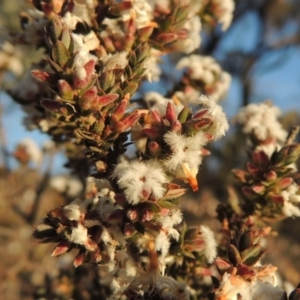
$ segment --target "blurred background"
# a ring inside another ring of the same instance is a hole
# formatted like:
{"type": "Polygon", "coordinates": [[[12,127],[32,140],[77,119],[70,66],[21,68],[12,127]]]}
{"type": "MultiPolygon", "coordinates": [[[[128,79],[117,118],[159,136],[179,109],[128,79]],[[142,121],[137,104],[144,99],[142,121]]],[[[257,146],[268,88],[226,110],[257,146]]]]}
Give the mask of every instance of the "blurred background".
{"type": "MultiPolygon", "coordinates": [[[[0,299],[98,299],[102,288],[99,284],[97,272],[90,266],[82,266],[75,270],[72,266],[72,255],[55,258],[50,257],[52,245],[36,245],[31,236],[32,228],[44,216],[45,212],[80,195],[82,184],[63,167],[65,160],[63,153],[57,150],[53,151],[48,136],[36,130],[28,131],[23,124],[25,114],[5,91],[13,87],[27,68],[44,54],[37,51],[36,56],[21,60],[22,64],[14,67],[18,72],[1,72],[5,62],[5,56],[0,56],[0,246],[0,299]],[[36,141],[40,148],[43,161],[32,161],[25,169],[26,149],[17,145],[23,140],[29,138],[36,141]]],[[[228,30],[224,32],[219,28],[205,28],[202,32],[202,42],[199,53],[213,56],[232,77],[230,88],[222,104],[230,120],[243,105],[269,100],[283,111],[282,121],[286,129],[300,122],[300,0],[237,0],[233,22],[228,30]]],[[[212,155],[203,166],[199,174],[200,190],[198,194],[189,194],[183,206],[187,222],[192,225],[207,224],[216,229],[221,228],[214,219],[216,205],[228,198],[227,186],[234,184],[230,174],[230,169],[243,166],[246,160],[244,140],[233,125],[228,135],[212,150],[212,155]]],[[[288,290],[300,282],[300,247],[299,220],[289,219],[277,224],[269,224],[279,235],[268,239],[266,247],[272,250],[265,259],[279,268],[281,281],[288,290]]],[[[0,40],[1,45],[5,40],[5,32],[16,32],[20,30],[19,12],[26,7],[26,1],[18,0],[0,0],[0,40]]],[[[174,65],[180,56],[165,56],[162,63],[163,73],[159,82],[143,84],[138,95],[154,90],[164,95],[169,92],[179,79],[181,74],[174,65]]],[[[16,55],[15,51],[24,51],[15,47],[10,55],[16,55]]]]}

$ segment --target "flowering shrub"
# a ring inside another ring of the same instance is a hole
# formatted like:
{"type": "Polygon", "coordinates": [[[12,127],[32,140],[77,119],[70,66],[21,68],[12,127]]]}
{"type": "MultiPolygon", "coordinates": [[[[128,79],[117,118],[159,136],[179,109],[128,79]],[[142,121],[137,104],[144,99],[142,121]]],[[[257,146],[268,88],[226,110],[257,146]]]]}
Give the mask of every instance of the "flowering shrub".
{"type": "MultiPolygon", "coordinates": [[[[68,193],[63,178],[52,179],[51,184],[67,194],[69,202],[48,211],[40,224],[36,224],[33,235],[40,243],[55,243],[51,256],[60,256],[72,250],[74,268],[86,263],[94,263],[100,270],[100,285],[109,288],[102,290],[101,298],[111,299],[242,299],[285,299],[286,293],[277,286],[276,267],[261,263],[261,257],[266,253],[261,243],[269,233],[262,223],[300,215],[300,196],[296,163],[300,154],[300,145],[295,142],[297,127],[289,135],[278,121],[279,110],[270,103],[252,104],[243,108],[234,120],[248,138],[249,160],[245,169],[233,169],[237,182],[238,206],[234,208],[229,204],[222,204],[216,210],[223,227],[219,235],[206,226],[188,227],[184,222],[179,200],[188,192],[188,186],[196,193],[201,187],[196,178],[202,163],[209,154],[210,144],[222,138],[230,128],[227,119],[219,103],[229,87],[230,77],[212,57],[193,54],[199,47],[201,26],[220,26],[223,31],[230,26],[235,2],[231,1],[146,1],[142,0],[120,1],[101,0],[97,1],[40,1],[32,1],[32,9],[22,13],[21,21],[23,31],[10,37],[11,44],[4,43],[1,54],[9,61],[0,68],[20,75],[23,71],[19,61],[21,53],[12,54],[13,45],[29,45],[42,50],[43,58],[32,65],[32,69],[10,93],[27,114],[24,122],[29,129],[37,128],[51,137],[56,146],[63,148],[68,159],[67,167],[82,180],[83,192],[74,193],[75,186],[68,193]],[[184,69],[180,81],[169,95],[164,96],[154,91],[146,93],[140,101],[135,101],[134,95],[144,81],[158,80],[161,74],[159,66],[163,56],[181,52],[182,57],[177,64],[177,69],[184,69]],[[211,288],[207,283],[212,276],[211,288]]],[[[39,154],[29,141],[24,141],[16,151],[15,156],[25,167],[31,161],[40,162],[39,154]]]]}

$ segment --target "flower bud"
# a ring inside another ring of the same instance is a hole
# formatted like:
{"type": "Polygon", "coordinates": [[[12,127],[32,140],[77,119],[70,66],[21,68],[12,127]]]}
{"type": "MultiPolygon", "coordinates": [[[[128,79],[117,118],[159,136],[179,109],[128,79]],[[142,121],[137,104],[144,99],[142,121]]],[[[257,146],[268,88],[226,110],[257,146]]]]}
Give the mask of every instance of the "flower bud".
{"type": "Polygon", "coordinates": [[[154,141],[150,141],[147,146],[148,146],[148,149],[151,156],[156,157],[160,155],[162,150],[160,145],[156,142],[154,141]]]}
{"type": "Polygon", "coordinates": [[[67,100],[72,100],[73,98],[73,90],[69,84],[66,80],[60,79],[57,84],[58,85],[59,93],[60,97],[67,100]]]}
{"type": "Polygon", "coordinates": [[[173,33],[162,33],[157,37],[157,41],[164,46],[165,45],[176,41],[178,37],[177,34],[173,33]]]}

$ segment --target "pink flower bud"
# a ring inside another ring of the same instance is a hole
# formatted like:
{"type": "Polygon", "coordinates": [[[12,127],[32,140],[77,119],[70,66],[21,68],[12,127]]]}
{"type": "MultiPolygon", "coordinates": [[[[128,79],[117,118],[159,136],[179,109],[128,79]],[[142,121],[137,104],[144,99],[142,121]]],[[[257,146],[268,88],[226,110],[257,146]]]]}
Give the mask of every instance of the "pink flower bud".
{"type": "Polygon", "coordinates": [[[169,43],[174,42],[178,39],[178,35],[174,33],[162,33],[157,37],[157,41],[161,44],[164,45],[169,43]]]}
{"type": "Polygon", "coordinates": [[[99,111],[101,108],[106,106],[110,104],[116,100],[119,96],[118,94],[106,94],[108,95],[101,96],[97,96],[93,101],[91,109],[95,111],[99,111]]]}
{"type": "Polygon", "coordinates": [[[174,132],[181,133],[182,129],[182,125],[179,120],[176,120],[171,126],[171,130],[174,132]]]}
{"type": "Polygon", "coordinates": [[[117,118],[115,119],[120,120],[124,115],[127,108],[128,103],[129,102],[124,99],[119,103],[119,104],[113,113],[113,115],[117,118]]]}
{"type": "Polygon", "coordinates": [[[58,256],[68,251],[71,245],[72,244],[68,241],[61,241],[55,248],[51,254],[51,256],[58,256]]]}
{"type": "Polygon", "coordinates": [[[76,256],[74,260],[74,264],[73,262],[75,268],[76,268],[81,265],[84,261],[85,257],[85,253],[81,250],[76,256]]]}
{"type": "Polygon", "coordinates": [[[148,148],[151,155],[151,156],[156,157],[160,155],[161,151],[162,150],[160,146],[157,142],[153,141],[150,141],[148,144],[148,148]]]}
{"type": "Polygon", "coordinates": [[[139,120],[140,116],[139,112],[137,111],[135,111],[129,115],[124,119],[121,120],[124,125],[124,130],[128,130],[130,128],[134,125],[135,125],[138,120],[139,120]]]}
{"type": "Polygon", "coordinates": [[[166,110],[165,118],[171,123],[169,124],[173,124],[177,119],[177,117],[175,109],[174,104],[170,102],[168,102],[166,110]]]}
{"type": "Polygon", "coordinates": [[[73,99],[73,90],[69,84],[66,80],[61,79],[61,80],[57,81],[59,82],[57,83],[60,95],[63,99],[67,99],[68,100],[73,99]]]}

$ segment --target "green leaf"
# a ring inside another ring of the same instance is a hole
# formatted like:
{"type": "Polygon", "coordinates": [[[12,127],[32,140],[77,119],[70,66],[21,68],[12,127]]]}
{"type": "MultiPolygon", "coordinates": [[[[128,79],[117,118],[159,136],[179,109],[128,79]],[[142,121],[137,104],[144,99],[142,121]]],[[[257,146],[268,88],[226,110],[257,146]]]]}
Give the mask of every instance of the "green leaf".
{"type": "Polygon", "coordinates": [[[70,54],[64,43],[58,40],[55,45],[54,44],[51,50],[51,57],[54,61],[55,62],[63,68],[66,64],[67,62],[70,58],[70,54]]]}

